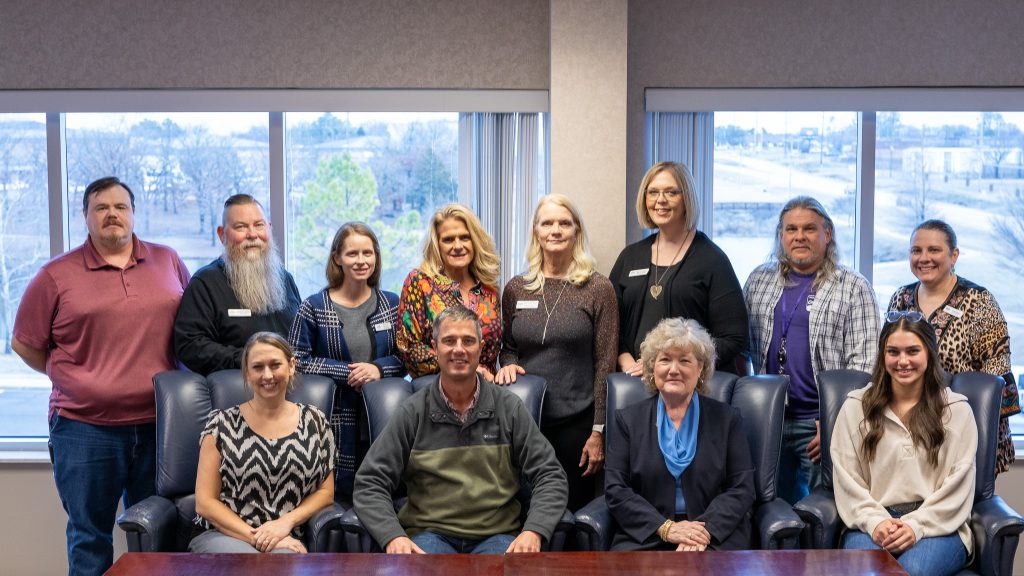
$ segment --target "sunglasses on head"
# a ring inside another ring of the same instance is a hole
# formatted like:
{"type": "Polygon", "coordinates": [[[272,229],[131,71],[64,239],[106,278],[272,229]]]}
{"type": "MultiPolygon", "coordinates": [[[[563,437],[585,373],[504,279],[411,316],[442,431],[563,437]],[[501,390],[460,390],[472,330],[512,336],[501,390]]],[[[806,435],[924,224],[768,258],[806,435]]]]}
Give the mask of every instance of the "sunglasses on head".
{"type": "Polygon", "coordinates": [[[885,313],[884,319],[886,323],[891,323],[896,322],[902,318],[906,318],[910,322],[924,321],[924,317],[921,312],[912,310],[902,311],[893,310],[885,313]]]}

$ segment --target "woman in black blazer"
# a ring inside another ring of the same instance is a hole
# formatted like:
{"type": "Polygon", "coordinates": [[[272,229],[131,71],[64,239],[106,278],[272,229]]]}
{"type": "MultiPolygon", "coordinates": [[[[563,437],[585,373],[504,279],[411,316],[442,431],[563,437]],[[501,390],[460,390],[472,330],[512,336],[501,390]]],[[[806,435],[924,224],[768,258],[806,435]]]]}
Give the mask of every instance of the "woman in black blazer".
{"type": "Polygon", "coordinates": [[[715,352],[711,337],[696,321],[674,318],[661,321],[647,336],[640,347],[644,362],[643,381],[656,396],[617,411],[615,418],[623,438],[610,446],[606,458],[606,500],[619,527],[612,544],[612,550],[665,550],[692,551],[750,548],[751,511],[754,500],[754,468],[738,410],[701,395],[714,370],[715,352]]]}

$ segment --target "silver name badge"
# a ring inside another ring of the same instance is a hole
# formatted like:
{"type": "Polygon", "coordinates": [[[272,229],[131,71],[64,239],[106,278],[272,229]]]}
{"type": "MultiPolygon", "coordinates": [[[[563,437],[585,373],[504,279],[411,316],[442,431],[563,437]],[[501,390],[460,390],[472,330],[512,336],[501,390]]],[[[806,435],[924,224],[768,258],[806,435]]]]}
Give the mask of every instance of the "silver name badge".
{"type": "Polygon", "coordinates": [[[252,317],[252,312],[248,309],[228,309],[228,317],[252,317]]]}
{"type": "Polygon", "coordinates": [[[537,309],[539,306],[539,301],[533,300],[521,300],[516,303],[516,309],[537,309]]]}
{"type": "Polygon", "coordinates": [[[943,309],[944,311],[958,319],[962,317],[964,313],[960,310],[949,305],[946,305],[943,309]]]}
{"type": "Polygon", "coordinates": [[[374,325],[373,328],[376,332],[390,330],[392,326],[391,322],[381,322],[374,325]]]}
{"type": "Polygon", "coordinates": [[[646,276],[649,272],[649,268],[644,268],[640,269],[636,269],[632,270],[628,273],[628,277],[646,276]]]}

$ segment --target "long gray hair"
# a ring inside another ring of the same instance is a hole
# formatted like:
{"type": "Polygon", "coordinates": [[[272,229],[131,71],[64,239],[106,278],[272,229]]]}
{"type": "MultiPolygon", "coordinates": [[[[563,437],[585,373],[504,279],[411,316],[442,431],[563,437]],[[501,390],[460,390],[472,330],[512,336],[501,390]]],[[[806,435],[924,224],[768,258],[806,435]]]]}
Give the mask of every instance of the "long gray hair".
{"type": "Polygon", "coordinates": [[[806,196],[798,196],[789,200],[783,207],[779,215],[776,232],[774,255],[779,264],[779,275],[784,285],[788,280],[792,265],[782,243],[783,221],[785,214],[794,209],[804,209],[812,211],[822,217],[825,229],[829,232],[830,239],[827,245],[823,263],[817,270],[813,284],[815,288],[820,287],[824,281],[833,275],[838,266],[838,248],[833,221],[819,201],[812,197],[806,196]]]}

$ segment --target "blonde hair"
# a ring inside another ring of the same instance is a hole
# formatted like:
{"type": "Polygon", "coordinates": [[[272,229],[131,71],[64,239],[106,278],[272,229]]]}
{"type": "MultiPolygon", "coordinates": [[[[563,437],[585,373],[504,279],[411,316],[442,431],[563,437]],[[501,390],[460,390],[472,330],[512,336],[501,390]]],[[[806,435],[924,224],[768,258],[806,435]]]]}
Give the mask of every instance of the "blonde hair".
{"type": "Polygon", "coordinates": [[[707,391],[707,384],[713,376],[716,362],[716,352],[713,340],[707,331],[696,320],[674,317],[661,320],[646,336],[640,347],[640,352],[643,363],[643,374],[642,379],[648,391],[658,392],[653,377],[653,368],[658,355],[669,348],[680,348],[693,354],[703,365],[695,391],[703,396],[707,391]]]}
{"type": "Polygon", "coordinates": [[[636,199],[635,207],[638,220],[641,227],[649,229],[657,227],[651,218],[647,209],[646,196],[647,189],[653,179],[662,172],[668,172],[673,178],[681,191],[684,224],[685,230],[691,230],[696,227],[697,215],[697,209],[696,186],[688,168],[684,165],[674,162],[660,162],[650,167],[645,174],[641,182],[636,199]]]}
{"type": "Polygon", "coordinates": [[[419,269],[429,275],[442,277],[445,273],[439,243],[439,227],[451,217],[463,222],[469,232],[472,243],[473,257],[468,270],[476,280],[495,290],[499,290],[500,258],[496,250],[493,240],[485,230],[477,217],[465,206],[453,203],[445,206],[435,212],[429,225],[423,248],[423,260],[419,269]]]}
{"type": "Polygon", "coordinates": [[[578,210],[568,197],[560,194],[550,194],[540,200],[535,210],[532,222],[530,240],[526,254],[528,265],[528,271],[524,274],[525,290],[533,292],[537,292],[543,289],[545,280],[542,270],[543,260],[543,253],[535,230],[539,223],[539,213],[542,207],[550,204],[565,208],[571,215],[576,232],[572,255],[572,259],[566,278],[573,285],[580,286],[586,283],[595,271],[596,261],[590,253],[586,232],[578,210]]]}

